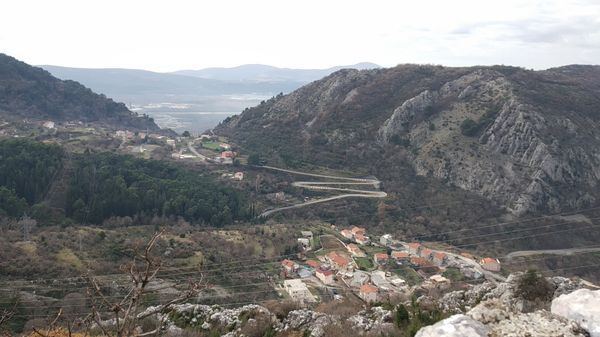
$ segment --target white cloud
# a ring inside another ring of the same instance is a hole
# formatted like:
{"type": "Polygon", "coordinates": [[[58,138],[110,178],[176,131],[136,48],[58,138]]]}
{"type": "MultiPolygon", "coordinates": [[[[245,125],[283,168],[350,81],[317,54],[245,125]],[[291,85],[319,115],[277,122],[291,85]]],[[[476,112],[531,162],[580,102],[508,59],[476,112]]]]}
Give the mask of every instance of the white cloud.
{"type": "Polygon", "coordinates": [[[51,64],[88,67],[122,67],[150,69],[160,71],[213,66],[232,66],[245,63],[261,63],[292,67],[322,67],[366,61],[371,61],[387,66],[409,62],[454,65],[489,64],[509,64],[538,68],[574,63],[596,63],[600,56],[600,2],[579,0],[489,1],[358,1],[354,0],[254,1],[129,0],[125,1],[109,0],[97,1],[56,0],[51,1],[16,0],[4,2],[0,19],[0,50],[32,64],[51,64]]]}

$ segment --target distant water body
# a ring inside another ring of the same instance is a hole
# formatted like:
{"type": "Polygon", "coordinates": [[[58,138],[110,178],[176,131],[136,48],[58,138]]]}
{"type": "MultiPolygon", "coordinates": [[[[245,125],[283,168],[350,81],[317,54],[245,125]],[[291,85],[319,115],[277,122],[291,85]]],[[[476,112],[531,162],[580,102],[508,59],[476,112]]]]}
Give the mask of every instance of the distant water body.
{"type": "Polygon", "coordinates": [[[155,122],[162,128],[169,128],[177,132],[189,131],[193,134],[199,134],[209,129],[213,128],[226,118],[239,113],[240,112],[224,112],[202,111],[146,111],[147,114],[154,118],[155,122]]]}

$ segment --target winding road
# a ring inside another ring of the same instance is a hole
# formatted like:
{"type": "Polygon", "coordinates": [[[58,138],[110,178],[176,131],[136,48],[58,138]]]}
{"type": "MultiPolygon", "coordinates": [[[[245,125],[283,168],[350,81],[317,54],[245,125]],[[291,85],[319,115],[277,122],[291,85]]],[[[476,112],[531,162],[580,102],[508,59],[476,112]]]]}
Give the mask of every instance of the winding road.
{"type": "Polygon", "coordinates": [[[535,255],[570,255],[579,253],[594,252],[600,252],[600,247],[589,247],[585,248],[570,248],[566,249],[546,250],[540,250],[518,251],[512,252],[506,255],[506,259],[510,259],[518,257],[523,257],[535,255]]]}
{"type": "Polygon", "coordinates": [[[290,209],[303,207],[319,203],[327,202],[339,199],[354,197],[365,198],[383,198],[387,196],[387,192],[379,191],[367,190],[338,187],[332,187],[330,186],[365,185],[372,186],[377,189],[380,187],[381,183],[379,180],[366,178],[353,178],[309,173],[267,166],[258,166],[256,167],[272,170],[293,174],[307,176],[332,180],[333,181],[297,181],[292,183],[292,186],[313,190],[339,191],[345,193],[334,196],[323,198],[289,206],[277,208],[265,211],[258,216],[261,217],[266,217],[274,213],[290,209]]]}

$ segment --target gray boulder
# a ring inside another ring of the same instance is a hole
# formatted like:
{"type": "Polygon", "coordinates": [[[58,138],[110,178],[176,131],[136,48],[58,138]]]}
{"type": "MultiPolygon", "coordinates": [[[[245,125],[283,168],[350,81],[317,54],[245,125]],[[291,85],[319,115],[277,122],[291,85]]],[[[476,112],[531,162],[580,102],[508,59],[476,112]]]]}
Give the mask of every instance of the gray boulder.
{"type": "Polygon", "coordinates": [[[415,337],[488,337],[488,330],[482,323],[462,314],[457,315],[454,315],[433,325],[422,328],[417,333],[415,337]]]}
{"type": "Polygon", "coordinates": [[[593,291],[588,289],[580,289],[568,294],[562,295],[552,301],[551,312],[555,314],[572,320],[576,322],[589,333],[591,337],[600,337],[600,290],[593,291]]]}

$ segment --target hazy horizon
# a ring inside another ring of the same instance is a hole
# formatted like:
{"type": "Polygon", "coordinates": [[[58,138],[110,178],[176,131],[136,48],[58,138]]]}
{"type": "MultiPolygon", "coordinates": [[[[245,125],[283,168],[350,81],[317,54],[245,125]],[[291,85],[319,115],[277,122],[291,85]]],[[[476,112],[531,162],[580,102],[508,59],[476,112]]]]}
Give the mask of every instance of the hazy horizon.
{"type": "Polygon", "coordinates": [[[70,0],[44,1],[8,1],[3,8],[6,14],[0,22],[0,45],[3,52],[31,64],[84,68],[106,68],[139,69],[162,72],[213,67],[233,67],[245,64],[264,64],[283,68],[306,69],[324,69],[334,66],[370,62],[386,67],[409,63],[458,66],[503,64],[527,68],[542,69],[569,64],[596,64],[600,58],[600,3],[592,0],[543,0],[490,2],[466,0],[443,2],[429,0],[416,3],[384,1],[368,5],[359,1],[311,1],[281,3],[273,0],[266,1],[192,2],[177,0],[168,3],[136,0],[121,2],[115,0],[82,2],[70,0]]]}

